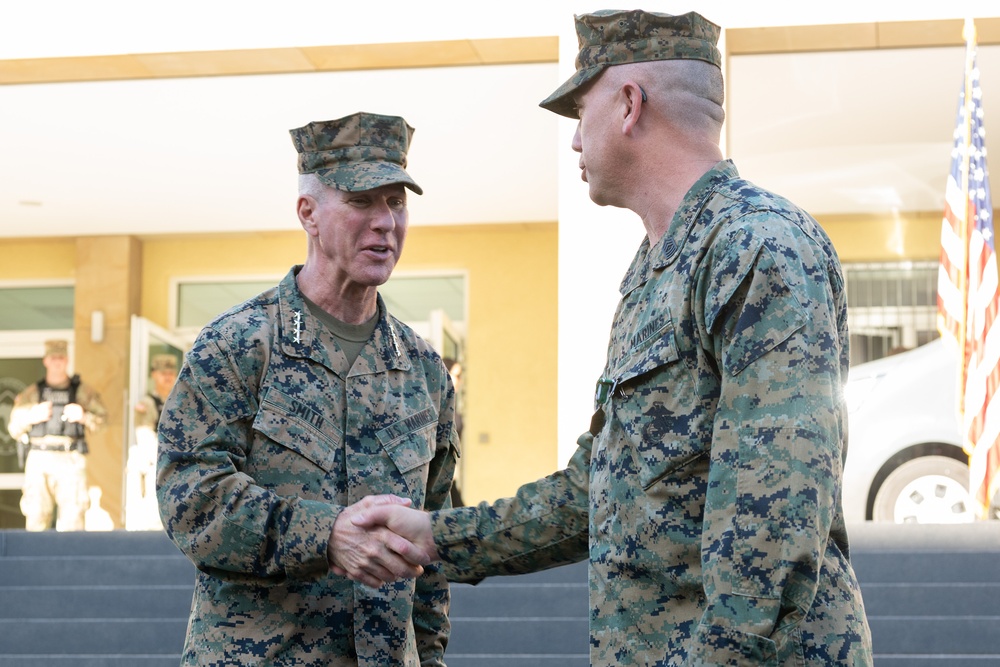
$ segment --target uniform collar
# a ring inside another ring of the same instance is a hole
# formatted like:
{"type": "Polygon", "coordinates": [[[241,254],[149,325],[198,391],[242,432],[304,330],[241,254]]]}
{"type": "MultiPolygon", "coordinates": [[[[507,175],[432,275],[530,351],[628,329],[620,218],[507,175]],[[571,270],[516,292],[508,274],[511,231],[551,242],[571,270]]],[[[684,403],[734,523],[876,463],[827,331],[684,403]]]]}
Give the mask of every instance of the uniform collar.
{"type": "Polygon", "coordinates": [[[666,231],[655,246],[650,248],[648,237],[644,238],[633,260],[620,285],[620,293],[624,296],[649,280],[650,274],[654,271],[664,269],[676,261],[680,255],[685,242],[689,237],[701,211],[711,195],[721,183],[738,177],[738,172],[731,160],[725,160],[718,163],[698,179],[685,195],[680,205],[674,214],[666,231]]]}
{"type": "Polygon", "coordinates": [[[278,286],[279,318],[277,334],[282,352],[288,356],[306,358],[323,365],[341,376],[383,372],[389,369],[409,370],[411,363],[401,341],[398,322],[388,313],[381,295],[377,296],[379,319],[371,339],[363,348],[353,367],[347,369],[347,361],[328,328],[310,313],[295,279],[302,266],[298,265],[292,268],[278,286]]]}

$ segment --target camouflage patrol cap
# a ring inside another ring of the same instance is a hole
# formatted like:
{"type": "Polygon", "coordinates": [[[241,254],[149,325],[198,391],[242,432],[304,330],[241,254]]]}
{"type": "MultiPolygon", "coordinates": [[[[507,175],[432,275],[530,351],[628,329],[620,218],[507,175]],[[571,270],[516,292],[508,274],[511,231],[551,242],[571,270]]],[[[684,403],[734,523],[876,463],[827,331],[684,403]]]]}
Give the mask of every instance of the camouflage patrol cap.
{"type": "Polygon", "coordinates": [[[44,341],[44,356],[68,356],[68,345],[67,340],[55,339],[44,341]]]}
{"type": "Polygon", "coordinates": [[[401,117],[359,112],[336,120],[312,122],[303,127],[289,130],[298,154],[298,170],[300,174],[315,173],[323,183],[337,189],[352,192],[368,190],[387,184],[400,183],[420,195],[423,191],[405,170],[406,154],[414,129],[401,117]]]}
{"type": "Polygon", "coordinates": [[[576,73],[539,105],[544,108],[558,114],[572,118],[579,118],[572,95],[579,88],[596,77],[609,66],[648,61],[686,59],[701,60],[721,68],[721,55],[716,45],[719,39],[720,27],[694,12],[676,15],[636,10],[601,10],[590,14],[576,15],[575,20],[580,50],[576,60],[576,73]]]}
{"type": "Polygon", "coordinates": [[[167,354],[161,354],[153,357],[151,361],[150,366],[152,371],[177,371],[177,360],[173,355],[167,354]]]}

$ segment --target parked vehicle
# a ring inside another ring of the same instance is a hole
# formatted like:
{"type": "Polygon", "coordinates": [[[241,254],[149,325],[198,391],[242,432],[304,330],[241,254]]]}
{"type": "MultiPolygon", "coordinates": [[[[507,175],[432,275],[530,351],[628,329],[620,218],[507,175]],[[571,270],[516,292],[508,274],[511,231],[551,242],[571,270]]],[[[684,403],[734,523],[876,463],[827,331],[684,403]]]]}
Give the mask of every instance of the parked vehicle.
{"type": "Polygon", "coordinates": [[[855,366],[850,372],[846,392],[849,411],[849,441],[844,477],[843,500],[846,519],[850,522],[869,520],[902,523],[957,523],[975,521],[974,506],[968,491],[969,481],[968,458],[961,445],[956,404],[957,358],[947,347],[945,341],[939,339],[913,350],[855,366]]]}

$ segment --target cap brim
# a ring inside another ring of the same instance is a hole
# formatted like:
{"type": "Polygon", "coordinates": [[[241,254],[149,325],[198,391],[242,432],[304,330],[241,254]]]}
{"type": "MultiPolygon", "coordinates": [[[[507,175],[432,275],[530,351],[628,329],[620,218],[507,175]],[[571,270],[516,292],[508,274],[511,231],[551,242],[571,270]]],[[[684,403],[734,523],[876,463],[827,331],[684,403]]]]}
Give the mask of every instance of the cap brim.
{"type": "Polygon", "coordinates": [[[328,186],[345,191],[356,192],[374,189],[385,185],[396,184],[401,184],[417,194],[422,196],[423,190],[402,167],[392,162],[379,161],[375,162],[352,162],[333,169],[322,169],[314,172],[319,179],[328,186]]]}
{"type": "Polygon", "coordinates": [[[574,119],[579,118],[575,101],[572,96],[576,91],[590,82],[607,66],[602,64],[577,71],[565,82],[544,100],[539,103],[540,107],[566,117],[574,119]]]}

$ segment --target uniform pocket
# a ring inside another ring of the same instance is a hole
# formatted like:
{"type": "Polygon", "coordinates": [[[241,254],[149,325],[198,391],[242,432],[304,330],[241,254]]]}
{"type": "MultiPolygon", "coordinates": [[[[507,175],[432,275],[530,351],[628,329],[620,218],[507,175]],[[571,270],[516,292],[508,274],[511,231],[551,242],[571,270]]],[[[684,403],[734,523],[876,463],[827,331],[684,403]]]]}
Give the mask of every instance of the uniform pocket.
{"type": "MultiPolygon", "coordinates": [[[[337,468],[337,455],[340,439],[337,431],[324,416],[316,412],[308,405],[292,398],[271,386],[263,397],[253,423],[253,429],[268,440],[291,452],[306,459],[329,474],[337,468]]],[[[281,456],[277,451],[269,453],[281,456]]]]}
{"type": "Polygon", "coordinates": [[[646,324],[631,339],[631,346],[623,360],[618,365],[617,378],[620,385],[660,367],[675,362],[679,359],[674,331],[670,317],[665,317],[646,324]]]}
{"type": "Polygon", "coordinates": [[[707,449],[712,427],[705,425],[706,415],[693,401],[694,381],[689,369],[679,356],[674,329],[669,317],[664,317],[660,323],[645,325],[632,339],[634,346],[619,365],[617,385],[620,389],[610,397],[615,418],[627,437],[636,465],[639,482],[646,491],[668,475],[700,458],[707,449]]]}
{"type": "Polygon", "coordinates": [[[404,474],[412,471],[428,463],[433,459],[435,451],[434,443],[437,430],[437,414],[431,406],[407,416],[377,432],[376,435],[382,447],[399,471],[404,474]]]}

